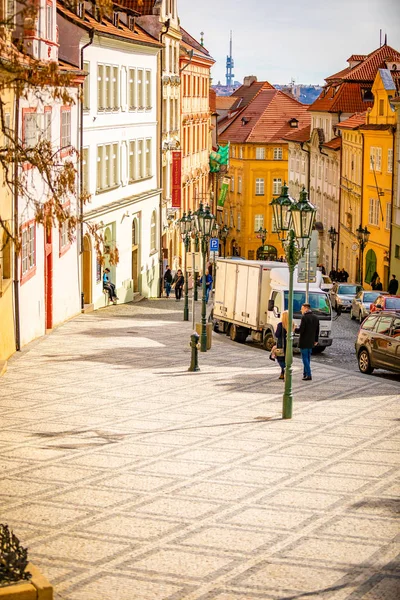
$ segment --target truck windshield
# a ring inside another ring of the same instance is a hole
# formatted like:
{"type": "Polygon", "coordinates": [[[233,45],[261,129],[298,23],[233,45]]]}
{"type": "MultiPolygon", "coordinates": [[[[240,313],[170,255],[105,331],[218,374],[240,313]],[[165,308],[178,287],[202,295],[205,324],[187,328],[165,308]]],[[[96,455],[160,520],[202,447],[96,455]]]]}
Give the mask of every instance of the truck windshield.
{"type": "MultiPolygon", "coordinates": [[[[331,312],[330,304],[328,298],[326,294],[317,293],[309,292],[309,303],[314,313],[326,316],[330,316],[331,312]]],[[[306,293],[302,291],[294,291],[294,300],[293,304],[294,310],[294,314],[301,314],[301,308],[302,304],[306,302],[306,293]]],[[[289,309],[288,308],[288,296],[289,294],[286,290],[284,294],[285,310],[289,309]]]]}

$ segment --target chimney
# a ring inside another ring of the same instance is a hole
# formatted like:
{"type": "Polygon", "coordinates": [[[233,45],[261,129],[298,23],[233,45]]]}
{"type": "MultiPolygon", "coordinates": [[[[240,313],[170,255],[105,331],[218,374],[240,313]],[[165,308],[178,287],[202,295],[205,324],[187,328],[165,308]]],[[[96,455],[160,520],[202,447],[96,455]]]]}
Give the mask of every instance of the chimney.
{"type": "Polygon", "coordinates": [[[247,76],[245,77],[244,78],[243,85],[247,87],[249,87],[255,82],[257,82],[257,77],[255,76],[247,76]]]}

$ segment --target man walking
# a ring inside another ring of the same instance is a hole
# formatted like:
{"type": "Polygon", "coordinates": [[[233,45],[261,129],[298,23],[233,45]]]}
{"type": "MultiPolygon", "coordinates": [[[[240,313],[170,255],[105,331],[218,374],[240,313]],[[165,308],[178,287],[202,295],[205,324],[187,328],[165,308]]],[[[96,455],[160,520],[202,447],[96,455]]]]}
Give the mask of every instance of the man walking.
{"type": "Polygon", "coordinates": [[[396,295],[398,290],[398,281],[395,274],[392,274],[392,278],[389,283],[388,288],[388,293],[391,295],[396,295]]]}
{"type": "Polygon", "coordinates": [[[303,364],[303,381],[308,381],[312,380],[311,367],[311,360],[312,348],[318,343],[319,333],[319,321],[316,315],[312,313],[310,304],[304,303],[301,308],[302,317],[299,330],[300,335],[299,342],[303,364]]]}

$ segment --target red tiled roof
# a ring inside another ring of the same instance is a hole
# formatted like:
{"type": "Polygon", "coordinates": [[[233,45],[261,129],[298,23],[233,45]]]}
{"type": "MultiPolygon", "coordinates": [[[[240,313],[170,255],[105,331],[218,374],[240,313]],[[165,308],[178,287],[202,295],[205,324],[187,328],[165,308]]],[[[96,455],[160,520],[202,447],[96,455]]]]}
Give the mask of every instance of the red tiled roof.
{"type": "Polygon", "coordinates": [[[252,102],[239,113],[229,124],[221,137],[225,140],[233,142],[266,143],[282,141],[292,130],[289,123],[290,119],[295,118],[299,121],[299,128],[309,125],[311,120],[306,106],[277,89],[266,89],[259,92],[252,102]]]}
{"type": "Polygon", "coordinates": [[[374,80],[378,69],[381,68],[386,68],[385,62],[389,60],[394,61],[400,61],[400,53],[389,46],[385,45],[372,52],[359,64],[354,67],[344,78],[353,81],[369,82],[374,80]]]}
{"type": "Polygon", "coordinates": [[[325,89],[308,109],[313,111],[355,113],[356,112],[362,112],[367,108],[373,106],[373,101],[363,101],[362,89],[372,89],[372,84],[368,85],[362,85],[359,83],[341,82],[337,86],[332,85],[325,89]]]}
{"type": "Polygon", "coordinates": [[[285,135],[283,139],[287,140],[285,141],[297,142],[302,143],[300,142],[305,142],[310,140],[311,132],[311,125],[307,125],[301,129],[296,129],[292,131],[291,131],[286,135],[285,135]]]}
{"type": "Polygon", "coordinates": [[[329,148],[333,150],[337,150],[341,148],[342,137],[336,137],[334,138],[328,142],[323,143],[322,146],[329,148]]]}
{"type": "Polygon", "coordinates": [[[119,4],[123,5],[136,11],[142,15],[153,15],[153,8],[156,0],[118,0],[119,4]]]}
{"type": "Polygon", "coordinates": [[[331,82],[333,81],[342,79],[351,69],[350,67],[346,67],[346,68],[326,78],[325,79],[326,82],[331,82]]]}
{"type": "Polygon", "coordinates": [[[356,129],[361,125],[365,124],[366,116],[366,111],[361,113],[356,113],[349,118],[337,124],[336,127],[340,129],[356,129]]]}
{"type": "Polygon", "coordinates": [[[227,110],[233,107],[236,103],[238,99],[236,96],[216,96],[216,105],[217,109],[223,110],[227,110]]]}
{"type": "Polygon", "coordinates": [[[136,24],[134,32],[131,30],[120,21],[118,28],[114,25],[112,21],[105,17],[102,18],[101,22],[98,21],[86,10],[82,19],[74,13],[59,2],[57,2],[57,10],[70,20],[82,26],[86,29],[92,29],[98,32],[136,42],[148,45],[158,46],[162,45],[153,37],[136,24]]]}
{"type": "Polygon", "coordinates": [[[360,127],[361,130],[373,130],[382,131],[389,130],[393,128],[393,125],[389,124],[365,124],[361,126],[360,127]]]}
{"type": "Polygon", "coordinates": [[[276,89],[268,82],[261,82],[255,81],[249,86],[243,85],[238,88],[231,95],[241,100],[240,105],[241,107],[249,104],[257,95],[261,90],[270,89],[276,89]]]}
{"type": "Polygon", "coordinates": [[[217,99],[216,91],[212,88],[210,86],[209,91],[209,106],[210,110],[214,115],[216,112],[216,97],[217,99]]]}
{"type": "Polygon", "coordinates": [[[180,31],[182,36],[181,45],[186,45],[194,49],[199,53],[206,56],[211,59],[211,57],[208,50],[203,46],[193,37],[184,29],[180,26],[180,31]]]}
{"type": "Polygon", "coordinates": [[[360,55],[362,54],[356,55],[358,54],[352,54],[347,60],[347,62],[352,62],[365,60],[363,59],[367,58],[367,55],[360,55]]]}

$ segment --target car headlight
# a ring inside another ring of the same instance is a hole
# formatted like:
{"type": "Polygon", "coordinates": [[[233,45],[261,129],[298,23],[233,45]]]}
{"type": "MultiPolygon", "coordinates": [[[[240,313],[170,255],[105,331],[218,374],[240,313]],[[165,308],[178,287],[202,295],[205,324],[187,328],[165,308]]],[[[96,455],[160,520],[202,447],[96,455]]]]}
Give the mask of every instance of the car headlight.
{"type": "Polygon", "coordinates": [[[328,331],[321,331],[320,333],[320,337],[329,337],[330,332],[328,331]]]}

